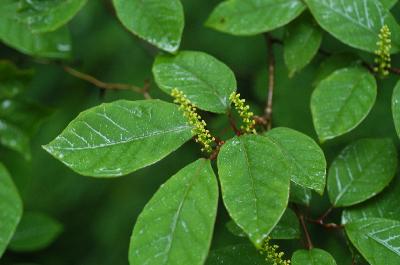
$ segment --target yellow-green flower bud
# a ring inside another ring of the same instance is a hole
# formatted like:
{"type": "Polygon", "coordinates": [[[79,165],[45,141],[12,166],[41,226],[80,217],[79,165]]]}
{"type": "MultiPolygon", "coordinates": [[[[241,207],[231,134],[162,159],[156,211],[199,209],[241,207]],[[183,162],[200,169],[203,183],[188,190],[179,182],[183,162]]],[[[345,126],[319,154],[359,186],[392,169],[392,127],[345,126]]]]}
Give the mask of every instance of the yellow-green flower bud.
{"type": "Polygon", "coordinates": [[[246,133],[252,133],[256,134],[255,125],[256,123],[254,119],[253,120],[254,113],[249,111],[250,107],[247,105],[245,105],[245,99],[240,99],[240,94],[235,92],[234,92],[229,96],[230,101],[234,104],[235,108],[238,112],[240,117],[242,118],[243,124],[241,127],[241,130],[246,133]]]}
{"type": "Polygon", "coordinates": [[[380,30],[380,32],[378,36],[379,39],[376,44],[378,47],[375,53],[377,56],[375,59],[375,65],[373,69],[376,73],[378,73],[383,76],[387,76],[389,74],[389,70],[391,66],[391,59],[390,55],[391,45],[391,33],[389,27],[385,24],[380,30]]]}
{"type": "Polygon", "coordinates": [[[185,96],[183,92],[177,89],[173,89],[170,96],[175,97],[174,102],[180,105],[179,110],[183,111],[183,115],[188,119],[188,123],[193,126],[192,133],[195,137],[196,135],[195,141],[203,146],[201,150],[207,153],[212,153],[212,144],[215,140],[215,138],[211,136],[210,132],[206,128],[206,122],[202,119],[200,115],[196,113],[197,108],[193,105],[189,99],[185,96]]]}
{"type": "Polygon", "coordinates": [[[277,265],[290,265],[290,260],[284,260],[283,257],[284,253],[282,252],[278,252],[279,245],[271,245],[270,242],[270,237],[267,237],[266,240],[265,240],[260,253],[266,255],[266,260],[272,262],[272,264],[277,265]]]}

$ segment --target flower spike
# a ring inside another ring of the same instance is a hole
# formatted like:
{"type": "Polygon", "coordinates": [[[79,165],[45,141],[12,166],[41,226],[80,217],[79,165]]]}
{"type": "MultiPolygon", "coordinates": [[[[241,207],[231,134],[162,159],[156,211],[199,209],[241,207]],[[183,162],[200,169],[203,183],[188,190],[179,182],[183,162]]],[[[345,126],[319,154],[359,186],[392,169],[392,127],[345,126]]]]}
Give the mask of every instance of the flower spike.
{"type": "Polygon", "coordinates": [[[231,102],[233,102],[234,105],[239,114],[240,117],[242,118],[243,124],[240,129],[246,133],[252,133],[256,134],[255,125],[256,123],[254,119],[253,120],[254,113],[248,110],[250,109],[249,105],[245,105],[245,99],[240,99],[240,94],[235,92],[233,92],[230,96],[229,98],[231,102]]]}
{"type": "Polygon", "coordinates": [[[380,32],[378,36],[379,39],[376,44],[378,47],[375,53],[377,56],[375,59],[375,64],[374,71],[378,73],[383,76],[387,76],[389,73],[389,69],[391,66],[391,59],[390,55],[391,45],[391,33],[389,28],[386,24],[380,29],[380,32]]]}
{"type": "Polygon", "coordinates": [[[208,153],[212,153],[212,144],[215,140],[215,138],[211,136],[210,132],[206,128],[206,123],[196,111],[198,110],[184,94],[183,92],[176,89],[172,89],[171,96],[175,98],[173,102],[180,105],[179,110],[183,111],[183,115],[188,119],[189,124],[193,126],[192,134],[196,136],[195,141],[203,146],[201,151],[208,153]]]}
{"type": "Polygon", "coordinates": [[[267,256],[266,259],[267,261],[271,261],[273,265],[290,265],[290,260],[284,260],[283,258],[284,252],[278,252],[279,245],[271,245],[270,242],[271,238],[269,237],[267,237],[261,250],[261,254],[265,254],[267,256]]]}

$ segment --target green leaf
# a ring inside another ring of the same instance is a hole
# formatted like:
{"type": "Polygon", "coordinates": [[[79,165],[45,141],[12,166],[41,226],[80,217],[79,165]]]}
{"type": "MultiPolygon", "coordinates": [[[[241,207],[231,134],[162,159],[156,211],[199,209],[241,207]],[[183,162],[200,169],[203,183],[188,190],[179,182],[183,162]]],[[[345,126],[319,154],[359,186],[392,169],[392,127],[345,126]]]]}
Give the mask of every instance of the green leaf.
{"type": "Polygon", "coordinates": [[[288,128],[281,127],[279,128],[275,128],[265,134],[268,137],[279,147],[280,147],[283,153],[290,162],[292,169],[291,181],[292,181],[301,186],[312,189],[322,195],[324,191],[326,179],[326,163],[324,154],[320,147],[316,143],[315,141],[306,135],[288,128]]]}
{"type": "Polygon", "coordinates": [[[291,173],[287,160],[277,145],[272,142],[269,138],[257,135],[244,135],[246,136],[236,137],[226,142],[222,147],[218,156],[218,168],[223,198],[226,207],[231,217],[238,225],[249,237],[254,244],[258,247],[262,246],[263,241],[277,224],[284,212],[287,206],[289,194],[289,181],[291,173]]]}
{"type": "Polygon", "coordinates": [[[217,113],[225,113],[230,107],[229,95],[236,90],[236,80],[234,74],[225,64],[213,57],[203,52],[183,51],[174,56],[162,55],[157,57],[154,63],[152,70],[157,84],[162,90],[168,94],[175,88],[183,92],[198,108],[217,113]]]}
{"type": "Polygon", "coordinates": [[[392,102],[392,111],[394,122],[395,128],[398,136],[400,137],[400,81],[398,81],[393,91],[392,102]]]}
{"type": "MultiPolygon", "coordinates": [[[[278,223],[271,232],[270,237],[273,239],[293,239],[300,238],[300,229],[298,219],[295,213],[289,208],[287,208],[278,223]]],[[[233,220],[229,220],[226,224],[227,229],[234,235],[241,237],[246,237],[245,233],[233,220]]]]}
{"type": "Polygon", "coordinates": [[[289,201],[306,206],[309,206],[311,202],[312,196],[312,191],[309,189],[296,184],[297,183],[291,182],[290,189],[290,194],[289,201]]]}
{"type": "Polygon", "coordinates": [[[389,139],[361,139],[348,146],[338,155],[329,168],[328,181],[328,192],[330,200],[334,206],[350,206],[364,201],[374,196],[383,190],[387,186],[394,176],[397,168],[397,152],[393,142],[389,139]]]}
{"type": "Polygon", "coordinates": [[[304,11],[305,5],[299,0],[249,0],[245,1],[241,0],[228,0],[221,3],[215,8],[206,22],[206,26],[224,32],[235,35],[254,35],[275,29],[285,25],[294,19],[304,11]]]}
{"type": "Polygon", "coordinates": [[[173,52],[177,51],[180,45],[182,32],[184,27],[184,14],[182,5],[179,0],[113,0],[113,2],[118,18],[127,29],[136,35],[159,48],[168,52],[173,52]]]}
{"type": "Polygon", "coordinates": [[[25,212],[9,245],[9,248],[14,251],[20,252],[33,251],[37,251],[45,248],[49,246],[59,235],[62,231],[63,227],[58,221],[47,215],[42,213],[36,212],[25,212]]]}
{"type": "Polygon", "coordinates": [[[310,250],[298,250],[294,253],[291,262],[292,260],[292,265],[336,265],[336,262],[332,256],[327,252],[321,249],[315,248],[314,248],[310,250]]]}
{"type": "Polygon", "coordinates": [[[336,1],[322,0],[305,0],[305,1],[313,15],[322,28],[344,43],[352,47],[370,52],[374,52],[377,48],[378,35],[382,26],[387,25],[391,32],[393,51],[399,50],[400,44],[400,28],[396,21],[389,11],[384,7],[380,1],[371,1],[349,0],[336,1]]]}
{"type": "Polygon", "coordinates": [[[234,245],[211,251],[206,263],[206,265],[266,265],[271,264],[265,260],[265,259],[252,245],[248,244],[237,244],[239,245],[234,245]]]}
{"type": "Polygon", "coordinates": [[[331,139],[344,134],[350,131],[363,121],[374,105],[377,93],[377,86],[374,76],[367,70],[360,67],[346,68],[338,70],[322,81],[321,81],[312,94],[311,101],[311,110],[315,129],[321,142],[331,139]]]}
{"type": "Polygon", "coordinates": [[[0,162],[0,221],[0,257],[2,256],[6,248],[14,233],[21,218],[22,212],[22,202],[17,190],[9,174],[4,166],[0,162]]]}
{"type": "Polygon", "coordinates": [[[392,8],[398,1],[399,0],[379,0],[382,2],[383,6],[387,8],[388,9],[392,8]]]}
{"type": "Polygon", "coordinates": [[[377,196],[369,200],[362,204],[349,208],[345,209],[342,214],[342,224],[344,224],[362,219],[370,218],[372,217],[390,219],[400,221],[400,207],[398,207],[400,204],[400,179],[398,176],[388,187],[377,196]]]}
{"type": "Polygon", "coordinates": [[[132,235],[129,253],[129,260],[131,265],[151,264],[164,265],[177,265],[184,264],[199,265],[204,264],[210,245],[216,216],[218,199],[218,185],[209,160],[199,159],[181,170],[172,177],[158,190],[139,216],[132,235]]]}
{"type": "Polygon", "coordinates": [[[74,17],[79,10],[83,7],[87,0],[71,0],[67,1],[63,0],[36,0],[28,1],[2,0],[6,2],[2,4],[4,10],[9,11],[5,15],[22,23],[26,24],[26,25],[32,33],[38,33],[54,31],[65,24],[74,17]]]}
{"type": "Polygon", "coordinates": [[[287,29],[284,40],[284,60],[287,67],[289,71],[289,76],[291,77],[297,72],[304,68],[313,58],[317,53],[321,44],[322,38],[322,31],[311,17],[307,16],[302,16],[300,19],[296,20],[287,27],[287,29]]]}
{"type": "Polygon", "coordinates": [[[30,149],[29,140],[40,124],[50,113],[49,110],[36,104],[14,99],[7,99],[1,100],[0,98],[0,143],[11,149],[21,153],[26,159],[30,159],[30,149]]]}
{"type": "Polygon", "coordinates": [[[25,91],[32,78],[33,74],[33,70],[29,69],[25,70],[18,69],[12,62],[5,60],[0,60],[0,99],[7,98],[11,98],[25,91]]]}
{"type": "Polygon", "coordinates": [[[175,150],[192,137],[191,129],[183,115],[176,105],[158,100],[151,100],[131,101],[121,100],[110,103],[106,103],[83,112],[67,126],[65,130],[50,143],[44,147],[48,152],[61,161],[73,170],[83,175],[98,177],[110,177],[124,175],[157,162],[175,150]]]}
{"type": "Polygon", "coordinates": [[[350,240],[367,261],[372,265],[381,265],[385,264],[390,265],[400,264],[400,222],[397,221],[379,218],[369,218],[347,224],[345,227],[346,232],[350,240]]]}
{"type": "Polygon", "coordinates": [[[30,146],[29,135],[24,131],[16,126],[12,124],[7,121],[0,118],[0,144],[17,152],[18,152],[22,155],[28,160],[30,159],[30,146]]]}
{"type": "Polygon", "coordinates": [[[287,208],[278,223],[274,228],[269,236],[273,239],[296,239],[301,237],[299,222],[297,217],[295,213],[289,208],[287,208]]]}
{"type": "Polygon", "coordinates": [[[338,54],[334,54],[330,56],[321,63],[315,75],[313,82],[313,86],[317,86],[320,82],[326,78],[334,72],[339,69],[357,65],[359,60],[359,58],[353,54],[351,53],[340,53],[338,54]]]}
{"type": "Polygon", "coordinates": [[[57,58],[64,59],[69,58],[71,49],[70,36],[67,28],[63,27],[56,31],[52,32],[36,34],[31,33],[27,26],[18,21],[4,17],[3,18],[0,13],[0,40],[9,46],[21,52],[32,56],[39,57],[57,58]]]}

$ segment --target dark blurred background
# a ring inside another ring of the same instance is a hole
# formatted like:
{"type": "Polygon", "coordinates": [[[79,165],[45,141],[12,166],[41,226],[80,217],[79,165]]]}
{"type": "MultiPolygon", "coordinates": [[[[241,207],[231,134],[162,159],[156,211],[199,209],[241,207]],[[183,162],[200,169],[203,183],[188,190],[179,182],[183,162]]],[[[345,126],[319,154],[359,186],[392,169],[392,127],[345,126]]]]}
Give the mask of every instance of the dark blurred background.
{"type": "MultiPolygon", "coordinates": [[[[0,264],[24,264],[63,265],[69,264],[90,265],[94,264],[115,265],[126,265],[131,232],[138,214],[160,185],[179,169],[201,155],[197,144],[189,143],[157,164],[120,178],[110,179],[98,179],[79,176],[49,155],[40,147],[56,137],[78,113],[92,106],[122,98],[134,100],[142,99],[141,95],[126,91],[107,91],[103,93],[93,85],[69,75],[56,63],[41,62],[0,44],[0,58],[11,60],[21,68],[35,68],[34,79],[27,96],[36,102],[53,110],[53,114],[44,122],[32,140],[32,158],[29,162],[16,153],[0,147],[0,159],[8,168],[23,198],[25,210],[45,212],[63,223],[64,230],[55,242],[44,250],[25,254],[8,251],[1,260],[0,264]]],[[[67,64],[107,82],[128,83],[143,87],[145,80],[150,80],[152,97],[170,100],[169,96],[162,93],[152,81],[151,66],[158,51],[125,30],[116,18],[110,0],[89,1],[69,25],[73,42],[73,58],[67,64]]],[[[236,37],[217,32],[207,28],[203,24],[211,11],[220,1],[216,0],[182,0],[185,11],[185,29],[180,50],[197,50],[207,52],[224,62],[235,72],[240,92],[251,104],[256,114],[261,114],[266,97],[267,83],[267,56],[264,36],[236,37]]],[[[301,72],[290,79],[282,58],[282,46],[276,45],[274,50],[277,62],[276,90],[273,114],[274,126],[286,126],[296,129],[316,138],[310,115],[309,102],[314,80],[319,74],[320,63],[326,59],[326,55],[319,55],[301,72]]],[[[390,112],[390,98],[396,78],[390,78],[379,82],[378,101],[369,117],[353,132],[323,146],[328,162],[348,143],[356,137],[392,137],[397,140],[390,112]]],[[[318,238],[319,230],[313,229],[315,244],[330,251],[337,259],[338,264],[350,264],[350,256],[342,242],[342,235],[331,232],[333,237],[318,238]]],[[[229,234],[225,227],[228,217],[221,203],[212,248],[219,248],[241,240],[229,234]]],[[[325,33],[322,48],[332,53],[355,51],[343,45],[325,33]]],[[[218,135],[228,123],[224,116],[208,115],[207,119],[211,130],[218,135]]],[[[314,195],[312,207],[316,214],[324,211],[328,206],[327,200],[314,195]]],[[[290,253],[292,244],[283,242],[281,247],[290,253]]],[[[284,28],[272,33],[278,38],[282,38],[284,28]]],[[[359,52],[360,56],[372,62],[368,55],[359,52]]],[[[392,11],[399,15],[399,4],[392,11]]],[[[301,246],[299,242],[293,245],[301,246]]]]}

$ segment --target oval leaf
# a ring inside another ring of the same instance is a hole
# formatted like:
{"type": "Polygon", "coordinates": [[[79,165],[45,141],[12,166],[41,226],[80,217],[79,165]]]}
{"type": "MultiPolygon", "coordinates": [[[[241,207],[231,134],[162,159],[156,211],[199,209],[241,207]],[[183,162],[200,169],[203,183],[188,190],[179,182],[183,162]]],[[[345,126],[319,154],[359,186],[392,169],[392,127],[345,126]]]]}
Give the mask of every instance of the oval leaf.
{"type": "Polygon", "coordinates": [[[375,79],[372,74],[365,69],[356,67],[357,68],[345,68],[336,71],[327,78],[321,81],[314,91],[311,98],[311,108],[314,126],[321,142],[334,138],[352,130],[365,118],[373,106],[377,95],[377,87],[375,79]]]}
{"type": "Polygon", "coordinates": [[[19,195],[17,190],[9,174],[4,166],[0,163],[0,221],[0,257],[2,256],[17,227],[22,215],[22,202],[19,195]]]}
{"type": "Polygon", "coordinates": [[[48,215],[36,212],[25,212],[10,243],[9,248],[14,251],[20,252],[29,251],[35,251],[43,249],[50,245],[59,235],[62,231],[63,227],[58,221],[48,215]]]}
{"type": "Polygon", "coordinates": [[[181,170],[165,183],[156,193],[139,216],[132,235],[129,254],[130,265],[154,264],[161,265],[176,265],[181,264],[202,265],[206,259],[211,241],[217,209],[218,197],[218,185],[209,160],[199,159],[181,170]]]}
{"type": "Polygon", "coordinates": [[[288,26],[287,29],[284,40],[284,60],[287,67],[289,71],[289,76],[291,77],[297,72],[304,68],[313,58],[317,53],[319,49],[322,39],[322,31],[318,26],[313,19],[308,16],[302,16],[301,19],[295,21],[288,26]]]}
{"type": "Polygon", "coordinates": [[[235,35],[253,35],[269,31],[285,25],[295,18],[305,9],[305,5],[299,0],[249,0],[245,1],[239,0],[229,0],[223,2],[216,7],[206,22],[206,26],[213,28],[217,30],[235,35]]]}
{"type": "Polygon", "coordinates": [[[388,187],[377,196],[369,200],[362,204],[344,210],[342,216],[342,224],[345,224],[354,221],[373,217],[380,218],[390,219],[400,221],[400,207],[398,207],[400,204],[400,179],[398,176],[388,187]]]}
{"type": "Polygon", "coordinates": [[[298,250],[294,253],[291,262],[292,260],[292,265],[336,265],[336,262],[332,256],[327,252],[321,249],[314,248],[310,250],[298,250]]]}
{"type": "Polygon", "coordinates": [[[400,81],[398,81],[394,89],[392,99],[392,111],[394,122],[395,128],[398,136],[400,137],[400,81]]]}
{"type": "Polygon", "coordinates": [[[370,52],[374,52],[377,48],[378,35],[382,26],[387,25],[392,33],[392,41],[393,51],[399,50],[400,44],[400,28],[396,21],[389,11],[384,7],[380,1],[340,0],[342,1],[320,0],[305,0],[313,15],[322,28],[347,45],[370,52]]]}
{"type": "Polygon", "coordinates": [[[281,127],[279,128],[275,128],[264,135],[270,138],[276,145],[280,147],[292,167],[292,173],[291,180],[297,184],[314,190],[320,194],[323,194],[326,180],[326,163],[324,154],[320,147],[315,142],[315,141],[306,135],[288,128],[281,127]]]}
{"type": "Polygon", "coordinates": [[[122,100],[111,103],[103,104],[83,112],[67,126],[65,130],[50,143],[44,147],[48,152],[75,171],[83,175],[98,177],[109,177],[123,175],[152,164],[160,160],[170,153],[175,150],[192,137],[191,128],[176,105],[157,100],[129,101],[122,100]]]}
{"type": "Polygon", "coordinates": [[[372,265],[381,265],[386,264],[391,265],[400,264],[400,222],[397,221],[379,218],[369,218],[350,223],[345,226],[346,233],[353,244],[367,261],[372,265]]]}
{"type": "Polygon", "coordinates": [[[42,0],[26,1],[2,0],[7,2],[2,4],[5,9],[14,11],[7,14],[9,16],[13,16],[28,27],[32,33],[36,33],[54,31],[65,24],[74,17],[79,10],[83,7],[87,0],[71,0],[67,1],[61,0],[42,0]]]}
{"type": "Polygon", "coordinates": [[[218,156],[218,169],[221,185],[223,200],[230,215],[236,223],[249,237],[256,246],[260,247],[265,239],[276,225],[283,214],[287,206],[289,194],[289,181],[291,172],[287,160],[281,151],[279,147],[266,137],[254,135],[245,135],[247,136],[236,137],[225,143],[222,147],[218,156]]]}
{"type": "Polygon", "coordinates": [[[152,69],[157,85],[169,95],[174,88],[176,88],[183,92],[198,108],[209,111],[219,113],[226,113],[230,106],[229,95],[236,90],[236,80],[234,74],[226,65],[215,58],[207,54],[202,52],[184,51],[175,56],[162,55],[157,57],[152,69]]]}
{"type": "Polygon", "coordinates": [[[113,0],[114,5],[118,18],[127,29],[136,35],[159,48],[168,52],[173,52],[177,51],[180,45],[182,32],[184,27],[184,18],[183,7],[179,0],[113,0]]]}
{"type": "Polygon", "coordinates": [[[397,168],[397,154],[396,149],[393,143],[390,139],[361,139],[346,147],[333,162],[329,169],[328,178],[328,192],[331,203],[335,206],[350,206],[364,201],[374,196],[383,190],[387,186],[394,176],[397,168]]]}

